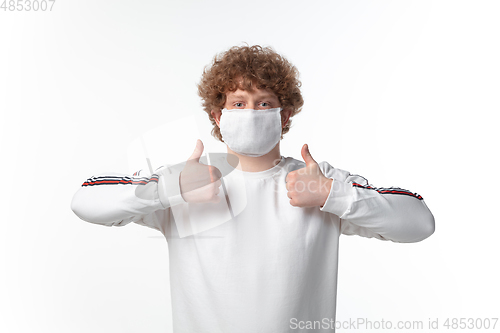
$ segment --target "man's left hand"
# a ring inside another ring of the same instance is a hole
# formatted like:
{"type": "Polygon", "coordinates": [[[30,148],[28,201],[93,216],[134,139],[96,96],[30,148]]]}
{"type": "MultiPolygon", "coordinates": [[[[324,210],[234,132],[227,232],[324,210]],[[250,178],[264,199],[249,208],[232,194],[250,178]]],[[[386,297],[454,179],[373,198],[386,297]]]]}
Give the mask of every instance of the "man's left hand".
{"type": "Polygon", "coordinates": [[[322,207],[329,195],[333,180],[324,176],[324,175],[320,169],[318,163],[314,160],[309,151],[308,145],[304,144],[301,151],[302,157],[306,163],[306,167],[289,172],[286,177],[286,188],[288,192],[287,195],[290,199],[290,205],[298,207],[313,207],[318,206],[322,207]]]}

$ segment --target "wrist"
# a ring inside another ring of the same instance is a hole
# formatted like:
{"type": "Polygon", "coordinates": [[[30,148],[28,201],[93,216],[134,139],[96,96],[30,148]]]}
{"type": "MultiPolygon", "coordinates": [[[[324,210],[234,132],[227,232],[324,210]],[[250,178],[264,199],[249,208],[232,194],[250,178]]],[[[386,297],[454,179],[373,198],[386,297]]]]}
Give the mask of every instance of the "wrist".
{"type": "Polygon", "coordinates": [[[329,178],[327,178],[325,186],[324,185],[324,190],[322,194],[322,200],[320,206],[320,208],[322,208],[326,202],[328,198],[331,191],[332,183],[333,183],[333,179],[329,178]]]}

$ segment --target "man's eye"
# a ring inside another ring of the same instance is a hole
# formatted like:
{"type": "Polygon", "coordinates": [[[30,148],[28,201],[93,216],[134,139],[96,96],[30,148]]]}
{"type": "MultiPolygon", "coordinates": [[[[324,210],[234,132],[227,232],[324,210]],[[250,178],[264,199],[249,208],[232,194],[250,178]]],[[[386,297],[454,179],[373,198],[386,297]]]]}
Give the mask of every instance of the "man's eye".
{"type": "Polygon", "coordinates": [[[262,106],[265,107],[269,106],[269,103],[265,102],[261,102],[262,106]],[[267,104],[265,105],[262,104],[267,104]]]}
{"type": "Polygon", "coordinates": [[[234,104],[238,107],[241,107],[243,103],[236,103],[234,104]]]}

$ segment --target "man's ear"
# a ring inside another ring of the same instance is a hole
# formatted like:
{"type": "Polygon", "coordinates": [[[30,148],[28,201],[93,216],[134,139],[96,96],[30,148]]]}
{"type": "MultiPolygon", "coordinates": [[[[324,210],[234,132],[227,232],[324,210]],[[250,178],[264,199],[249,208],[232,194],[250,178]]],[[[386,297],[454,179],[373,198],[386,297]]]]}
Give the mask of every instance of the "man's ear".
{"type": "Polygon", "coordinates": [[[211,112],[212,117],[214,118],[219,128],[220,128],[220,118],[221,114],[220,110],[218,110],[212,109],[211,112]]]}
{"type": "Polygon", "coordinates": [[[292,111],[289,109],[284,109],[283,108],[281,117],[282,119],[282,128],[284,128],[288,122],[289,118],[290,118],[291,114],[292,111]]]}

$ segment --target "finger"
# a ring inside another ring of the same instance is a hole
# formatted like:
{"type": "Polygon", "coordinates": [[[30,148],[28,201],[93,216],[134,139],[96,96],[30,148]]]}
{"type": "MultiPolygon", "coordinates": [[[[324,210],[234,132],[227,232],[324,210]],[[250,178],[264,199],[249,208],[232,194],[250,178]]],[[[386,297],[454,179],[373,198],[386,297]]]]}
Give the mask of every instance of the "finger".
{"type": "Polygon", "coordinates": [[[213,168],[210,166],[209,165],[209,170],[210,182],[213,183],[214,181],[213,168]]]}
{"type": "Polygon", "coordinates": [[[204,146],[201,140],[199,139],[197,139],[196,146],[192,154],[189,158],[189,160],[194,160],[199,162],[199,158],[200,158],[203,152],[204,148],[204,146]]]}
{"type": "Polygon", "coordinates": [[[315,161],[310,153],[309,149],[308,144],[304,144],[301,150],[301,155],[307,166],[311,164],[317,164],[317,162],[315,161]]]}
{"type": "Polygon", "coordinates": [[[217,167],[213,166],[214,172],[214,174],[218,179],[222,178],[222,174],[220,170],[217,167]]]}
{"type": "Polygon", "coordinates": [[[211,182],[215,182],[215,181],[220,179],[221,177],[222,179],[222,174],[220,170],[217,167],[213,166],[209,166],[209,170],[211,182]]]}

